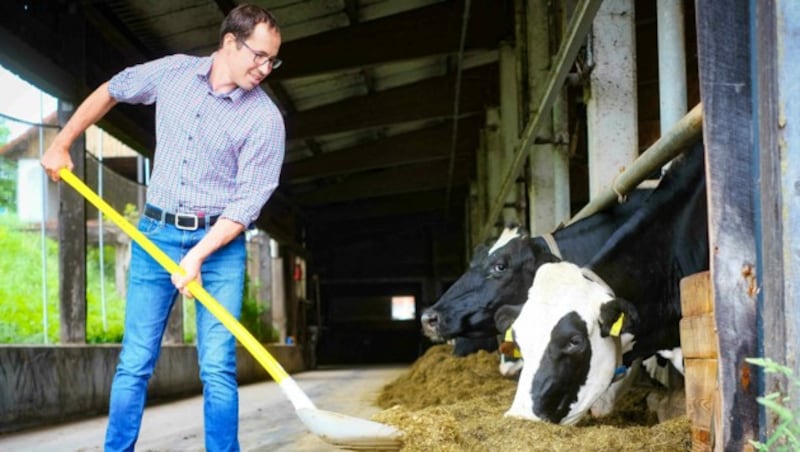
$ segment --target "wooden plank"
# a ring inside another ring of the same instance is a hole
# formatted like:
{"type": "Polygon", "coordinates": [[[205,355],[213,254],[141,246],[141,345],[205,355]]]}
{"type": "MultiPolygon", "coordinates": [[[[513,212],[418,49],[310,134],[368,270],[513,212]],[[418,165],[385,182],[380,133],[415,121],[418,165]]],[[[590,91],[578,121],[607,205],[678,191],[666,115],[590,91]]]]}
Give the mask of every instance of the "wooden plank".
{"type": "Polygon", "coordinates": [[[709,433],[712,429],[713,407],[714,394],[717,387],[717,369],[718,363],[716,359],[686,359],[685,364],[685,384],[687,416],[692,424],[692,450],[709,450],[710,438],[709,433]]]}
{"type": "Polygon", "coordinates": [[[682,352],[685,358],[717,358],[718,354],[716,327],[713,313],[709,313],[695,316],[685,317],[680,320],[680,339],[682,352]]]}
{"type": "Polygon", "coordinates": [[[714,418],[720,424],[714,431],[714,444],[720,450],[741,450],[749,445],[749,440],[756,439],[758,430],[757,390],[745,359],[757,355],[756,283],[755,268],[757,260],[755,244],[760,240],[755,225],[754,193],[757,189],[756,153],[754,148],[751,43],[752,2],[732,0],[696,0],[700,84],[704,115],[703,119],[709,194],[709,219],[710,265],[713,284],[714,313],[719,339],[719,396],[721,416],[714,418]]]}
{"type": "Polygon", "coordinates": [[[681,312],[683,317],[689,317],[713,312],[713,300],[711,291],[710,272],[706,271],[683,277],[680,283],[681,303],[681,312]]]}

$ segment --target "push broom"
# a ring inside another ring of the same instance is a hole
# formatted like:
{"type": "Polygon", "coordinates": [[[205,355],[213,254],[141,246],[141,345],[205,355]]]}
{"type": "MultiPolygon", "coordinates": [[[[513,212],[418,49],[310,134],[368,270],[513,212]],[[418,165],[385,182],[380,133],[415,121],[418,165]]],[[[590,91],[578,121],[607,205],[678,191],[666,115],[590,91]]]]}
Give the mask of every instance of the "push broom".
{"type": "MultiPolygon", "coordinates": [[[[328,443],[348,449],[397,450],[401,445],[401,432],[389,425],[328,411],[318,409],[291,377],[257,339],[196,281],[188,283],[189,292],[199,301],[230,330],[236,338],[252,355],[278,384],[294,407],[297,415],[310,431],[328,443]]],[[[183,269],[69,170],[65,168],[60,170],[60,177],[109,218],[138,244],[170,274],[178,273],[183,274],[183,269]]]]}

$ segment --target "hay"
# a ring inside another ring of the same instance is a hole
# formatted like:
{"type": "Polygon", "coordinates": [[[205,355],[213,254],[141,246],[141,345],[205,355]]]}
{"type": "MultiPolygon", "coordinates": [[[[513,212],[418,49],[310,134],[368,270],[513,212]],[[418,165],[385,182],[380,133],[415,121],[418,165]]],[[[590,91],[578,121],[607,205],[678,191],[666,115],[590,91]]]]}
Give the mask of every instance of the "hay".
{"type": "Polygon", "coordinates": [[[497,368],[499,358],[496,353],[479,352],[464,358],[453,357],[449,346],[434,346],[417,361],[408,372],[384,387],[379,396],[378,405],[385,409],[374,416],[374,420],[396,426],[405,433],[403,451],[532,451],[671,451],[691,450],[690,424],[685,416],[660,424],[650,425],[655,417],[646,411],[645,392],[633,391],[630,396],[620,402],[611,415],[601,419],[590,419],[578,426],[571,427],[507,418],[502,415],[510,406],[517,382],[500,377],[497,368]]]}

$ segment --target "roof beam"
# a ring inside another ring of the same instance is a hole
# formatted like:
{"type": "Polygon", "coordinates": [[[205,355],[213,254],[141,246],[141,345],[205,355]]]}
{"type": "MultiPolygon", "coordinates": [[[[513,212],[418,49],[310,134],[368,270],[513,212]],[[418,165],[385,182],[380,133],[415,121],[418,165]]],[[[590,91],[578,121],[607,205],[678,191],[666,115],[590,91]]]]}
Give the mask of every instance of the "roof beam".
{"type": "MultiPolygon", "coordinates": [[[[298,139],[386,125],[417,120],[447,118],[452,116],[455,81],[455,74],[449,74],[444,76],[432,78],[406,85],[288,115],[286,119],[287,139],[298,139]]],[[[498,64],[492,63],[467,70],[462,73],[460,111],[462,115],[482,113],[487,105],[498,104],[498,64]]]]}
{"type": "MultiPolygon", "coordinates": [[[[282,170],[282,179],[288,183],[309,178],[328,177],[391,166],[444,159],[448,159],[452,141],[452,121],[448,120],[434,126],[388,137],[384,139],[285,164],[282,170]]],[[[459,120],[459,138],[456,148],[457,154],[473,153],[478,144],[478,130],[482,123],[482,116],[476,115],[459,120]]]]}
{"type": "MultiPolygon", "coordinates": [[[[281,58],[288,63],[269,76],[275,80],[308,76],[430,56],[458,53],[464,3],[459,1],[438,3],[433,5],[335,30],[284,43],[281,47],[281,58]]],[[[470,27],[465,44],[465,51],[496,48],[499,41],[513,36],[512,21],[507,16],[513,12],[502,3],[489,0],[477,0],[471,7],[470,16],[480,19],[480,24],[470,27]]]]}

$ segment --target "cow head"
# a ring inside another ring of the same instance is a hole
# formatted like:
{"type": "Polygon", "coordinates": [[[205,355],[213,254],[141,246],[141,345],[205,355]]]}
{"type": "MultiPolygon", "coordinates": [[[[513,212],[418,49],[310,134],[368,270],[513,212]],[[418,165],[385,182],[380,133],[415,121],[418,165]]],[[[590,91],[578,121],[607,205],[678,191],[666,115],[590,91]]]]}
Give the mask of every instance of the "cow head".
{"type": "Polygon", "coordinates": [[[534,420],[540,420],[569,425],[577,422],[613,381],[623,350],[630,345],[634,325],[639,321],[633,304],[615,297],[605,284],[588,279],[581,268],[569,262],[546,264],[540,267],[528,295],[528,300],[512,326],[513,338],[518,345],[525,363],[520,376],[513,404],[505,415],[534,420]]]}
{"type": "MultiPolygon", "coordinates": [[[[425,334],[433,340],[443,340],[458,336],[477,337],[498,334],[494,321],[494,315],[499,307],[509,304],[521,305],[527,298],[527,292],[537,268],[544,260],[534,258],[529,236],[521,229],[515,226],[506,228],[496,242],[491,248],[481,247],[477,249],[468,269],[442,296],[434,305],[423,312],[421,320],[425,334]]],[[[552,255],[546,261],[558,259],[552,255]]]]}

